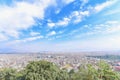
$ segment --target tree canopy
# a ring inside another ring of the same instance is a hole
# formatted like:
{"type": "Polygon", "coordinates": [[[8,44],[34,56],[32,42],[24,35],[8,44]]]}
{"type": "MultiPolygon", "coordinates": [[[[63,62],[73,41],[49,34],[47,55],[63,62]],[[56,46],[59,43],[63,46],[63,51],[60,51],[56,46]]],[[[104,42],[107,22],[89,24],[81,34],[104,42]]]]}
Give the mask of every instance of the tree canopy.
{"type": "Polygon", "coordinates": [[[17,70],[9,68],[0,69],[0,80],[120,80],[120,73],[118,72],[113,71],[113,70],[110,65],[103,61],[101,61],[95,65],[89,64],[81,64],[79,68],[78,67],[78,71],[74,71],[72,68],[72,70],[68,72],[68,71],[64,69],[60,69],[58,66],[53,63],[46,61],[32,61],[22,70],[17,70]]]}

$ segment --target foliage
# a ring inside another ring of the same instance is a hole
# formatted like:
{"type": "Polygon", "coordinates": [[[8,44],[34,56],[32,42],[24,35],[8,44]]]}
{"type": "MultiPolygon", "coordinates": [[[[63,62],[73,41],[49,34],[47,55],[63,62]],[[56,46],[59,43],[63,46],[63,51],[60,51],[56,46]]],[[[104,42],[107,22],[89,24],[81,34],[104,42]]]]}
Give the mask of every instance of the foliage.
{"type": "Polygon", "coordinates": [[[26,70],[26,80],[67,80],[69,78],[67,72],[64,71],[59,69],[55,64],[45,61],[35,61],[37,62],[34,61],[32,62],[30,62],[27,66],[25,70],[26,70]]]}
{"type": "Polygon", "coordinates": [[[113,70],[110,66],[110,65],[103,61],[101,61],[98,63],[99,69],[97,70],[98,72],[98,76],[100,79],[107,80],[120,80],[120,76],[117,72],[113,71],[113,70]]]}
{"type": "Polygon", "coordinates": [[[110,65],[103,61],[100,61],[99,63],[95,65],[89,64],[84,64],[80,66],[79,71],[73,74],[71,80],[120,80],[120,74],[117,72],[113,71],[113,70],[110,66],[110,65]]]}
{"type": "MultiPolygon", "coordinates": [[[[19,77],[18,73],[19,75],[20,73],[19,72],[17,73],[18,72],[14,69],[9,68],[5,68],[1,70],[0,71],[0,80],[20,80],[19,77]]],[[[23,76],[22,73],[21,76],[23,76]]],[[[21,80],[22,80],[22,79],[21,78],[21,80]]]]}
{"type": "Polygon", "coordinates": [[[0,80],[120,80],[120,74],[117,72],[113,71],[112,67],[110,65],[103,61],[98,62],[100,63],[94,64],[81,64],[79,68],[78,67],[78,71],[74,71],[72,68],[72,70],[68,72],[64,69],[64,70],[61,69],[56,65],[50,62],[44,61],[33,61],[29,63],[24,69],[19,71],[14,69],[9,68],[1,69],[0,72],[0,80]]]}

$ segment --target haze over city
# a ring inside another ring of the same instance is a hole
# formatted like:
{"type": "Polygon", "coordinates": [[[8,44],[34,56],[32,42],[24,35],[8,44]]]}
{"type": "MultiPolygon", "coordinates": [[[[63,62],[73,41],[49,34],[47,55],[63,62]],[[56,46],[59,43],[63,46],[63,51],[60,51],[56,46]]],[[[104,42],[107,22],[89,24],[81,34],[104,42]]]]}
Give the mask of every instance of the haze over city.
{"type": "Polygon", "coordinates": [[[0,52],[31,52],[52,51],[63,51],[67,52],[82,51],[119,51],[120,49],[120,9],[120,0],[0,0],[0,52]]]}

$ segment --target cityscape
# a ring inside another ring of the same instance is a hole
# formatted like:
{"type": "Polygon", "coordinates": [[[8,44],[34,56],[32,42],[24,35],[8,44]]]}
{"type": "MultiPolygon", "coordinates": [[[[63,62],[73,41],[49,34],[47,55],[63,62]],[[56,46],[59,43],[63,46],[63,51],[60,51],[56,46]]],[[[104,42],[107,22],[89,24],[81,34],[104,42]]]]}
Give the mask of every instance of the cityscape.
{"type": "Polygon", "coordinates": [[[120,80],[120,0],[0,0],[0,80],[120,80]]]}
{"type": "MultiPolygon", "coordinates": [[[[54,63],[55,64],[58,66],[60,66],[58,67],[62,69],[64,68],[68,70],[69,71],[73,69],[77,71],[77,70],[81,65],[82,64],[91,64],[95,66],[97,66],[96,64],[100,61],[102,60],[106,62],[111,66],[112,66],[113,70],[120,71],[120,55],[105,54],[107,53],[105,52],[98,52],[103,54],[102,55],[98,54],[100,55],[93,55],[89,54],[92,52],[71,53],[58,53],[52,52],[54,53],[47,52],[44,52],[40,53],[24,53],[24,56],[23,53],[19,54],[21,53],[14,54],[16,53],[12,54],[0,54],[0,66],[1,70],[3,68],[12,68],[20,70],[24,68],[30,61],[38,61],[43,60],[54,63]]],[[[97,51],[96,53],[98,53],[97,51]]],[[[117,53],[119,53],[118,51],[117,53]]]]}

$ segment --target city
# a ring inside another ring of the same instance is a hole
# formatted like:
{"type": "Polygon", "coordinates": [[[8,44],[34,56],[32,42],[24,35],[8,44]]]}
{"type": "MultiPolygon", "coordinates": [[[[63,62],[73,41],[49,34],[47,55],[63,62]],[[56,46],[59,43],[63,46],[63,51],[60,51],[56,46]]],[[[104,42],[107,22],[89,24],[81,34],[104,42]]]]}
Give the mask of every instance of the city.
{"type": "Polygon", "coordinates": [[[0,80],[120,80],[120,0],[0,0],[0,80]]]}
{"type": "MultiPolygon", "coordinates": [[[[100,60],[104,60],[105,61],[112,66],[114,70],[119,71],[120,71],[120,60],[118,59],[113,59],[111,60],[102,58],[102,56],[104,57],[105,56],[107,55],[104,55],[105,54],[101,55],[91,55],[89,52],[85,53],[84,52],[84,56],[82,53],[52,53],[48,52],[50,53],[27,53],[25,54],[24,52],[24,56],[22,53],[20,54],[21,53],[17,54],[19,53],[15,54],[16,53],[12,54],[0,54],[0,68],[12,68],[20,70],[24,68],[30,61],[38,61],[43,60],[47,61],[52,62],[58,66],[62,69],[64,68],[68,70],[69,71],[73,69],[77,71],[77,70],[80,66],[82,64],[91,64],[95,66],[98,66],[96,65],[100,60]],[[101,58],[99,57],[100,56],[101,56],[101,58]]],[[[116,55],[114,56],[118,56],[120,55],[116,55]]],[[[108,54],[107,57],[108,56],[109,56],[108,54]]]]}

